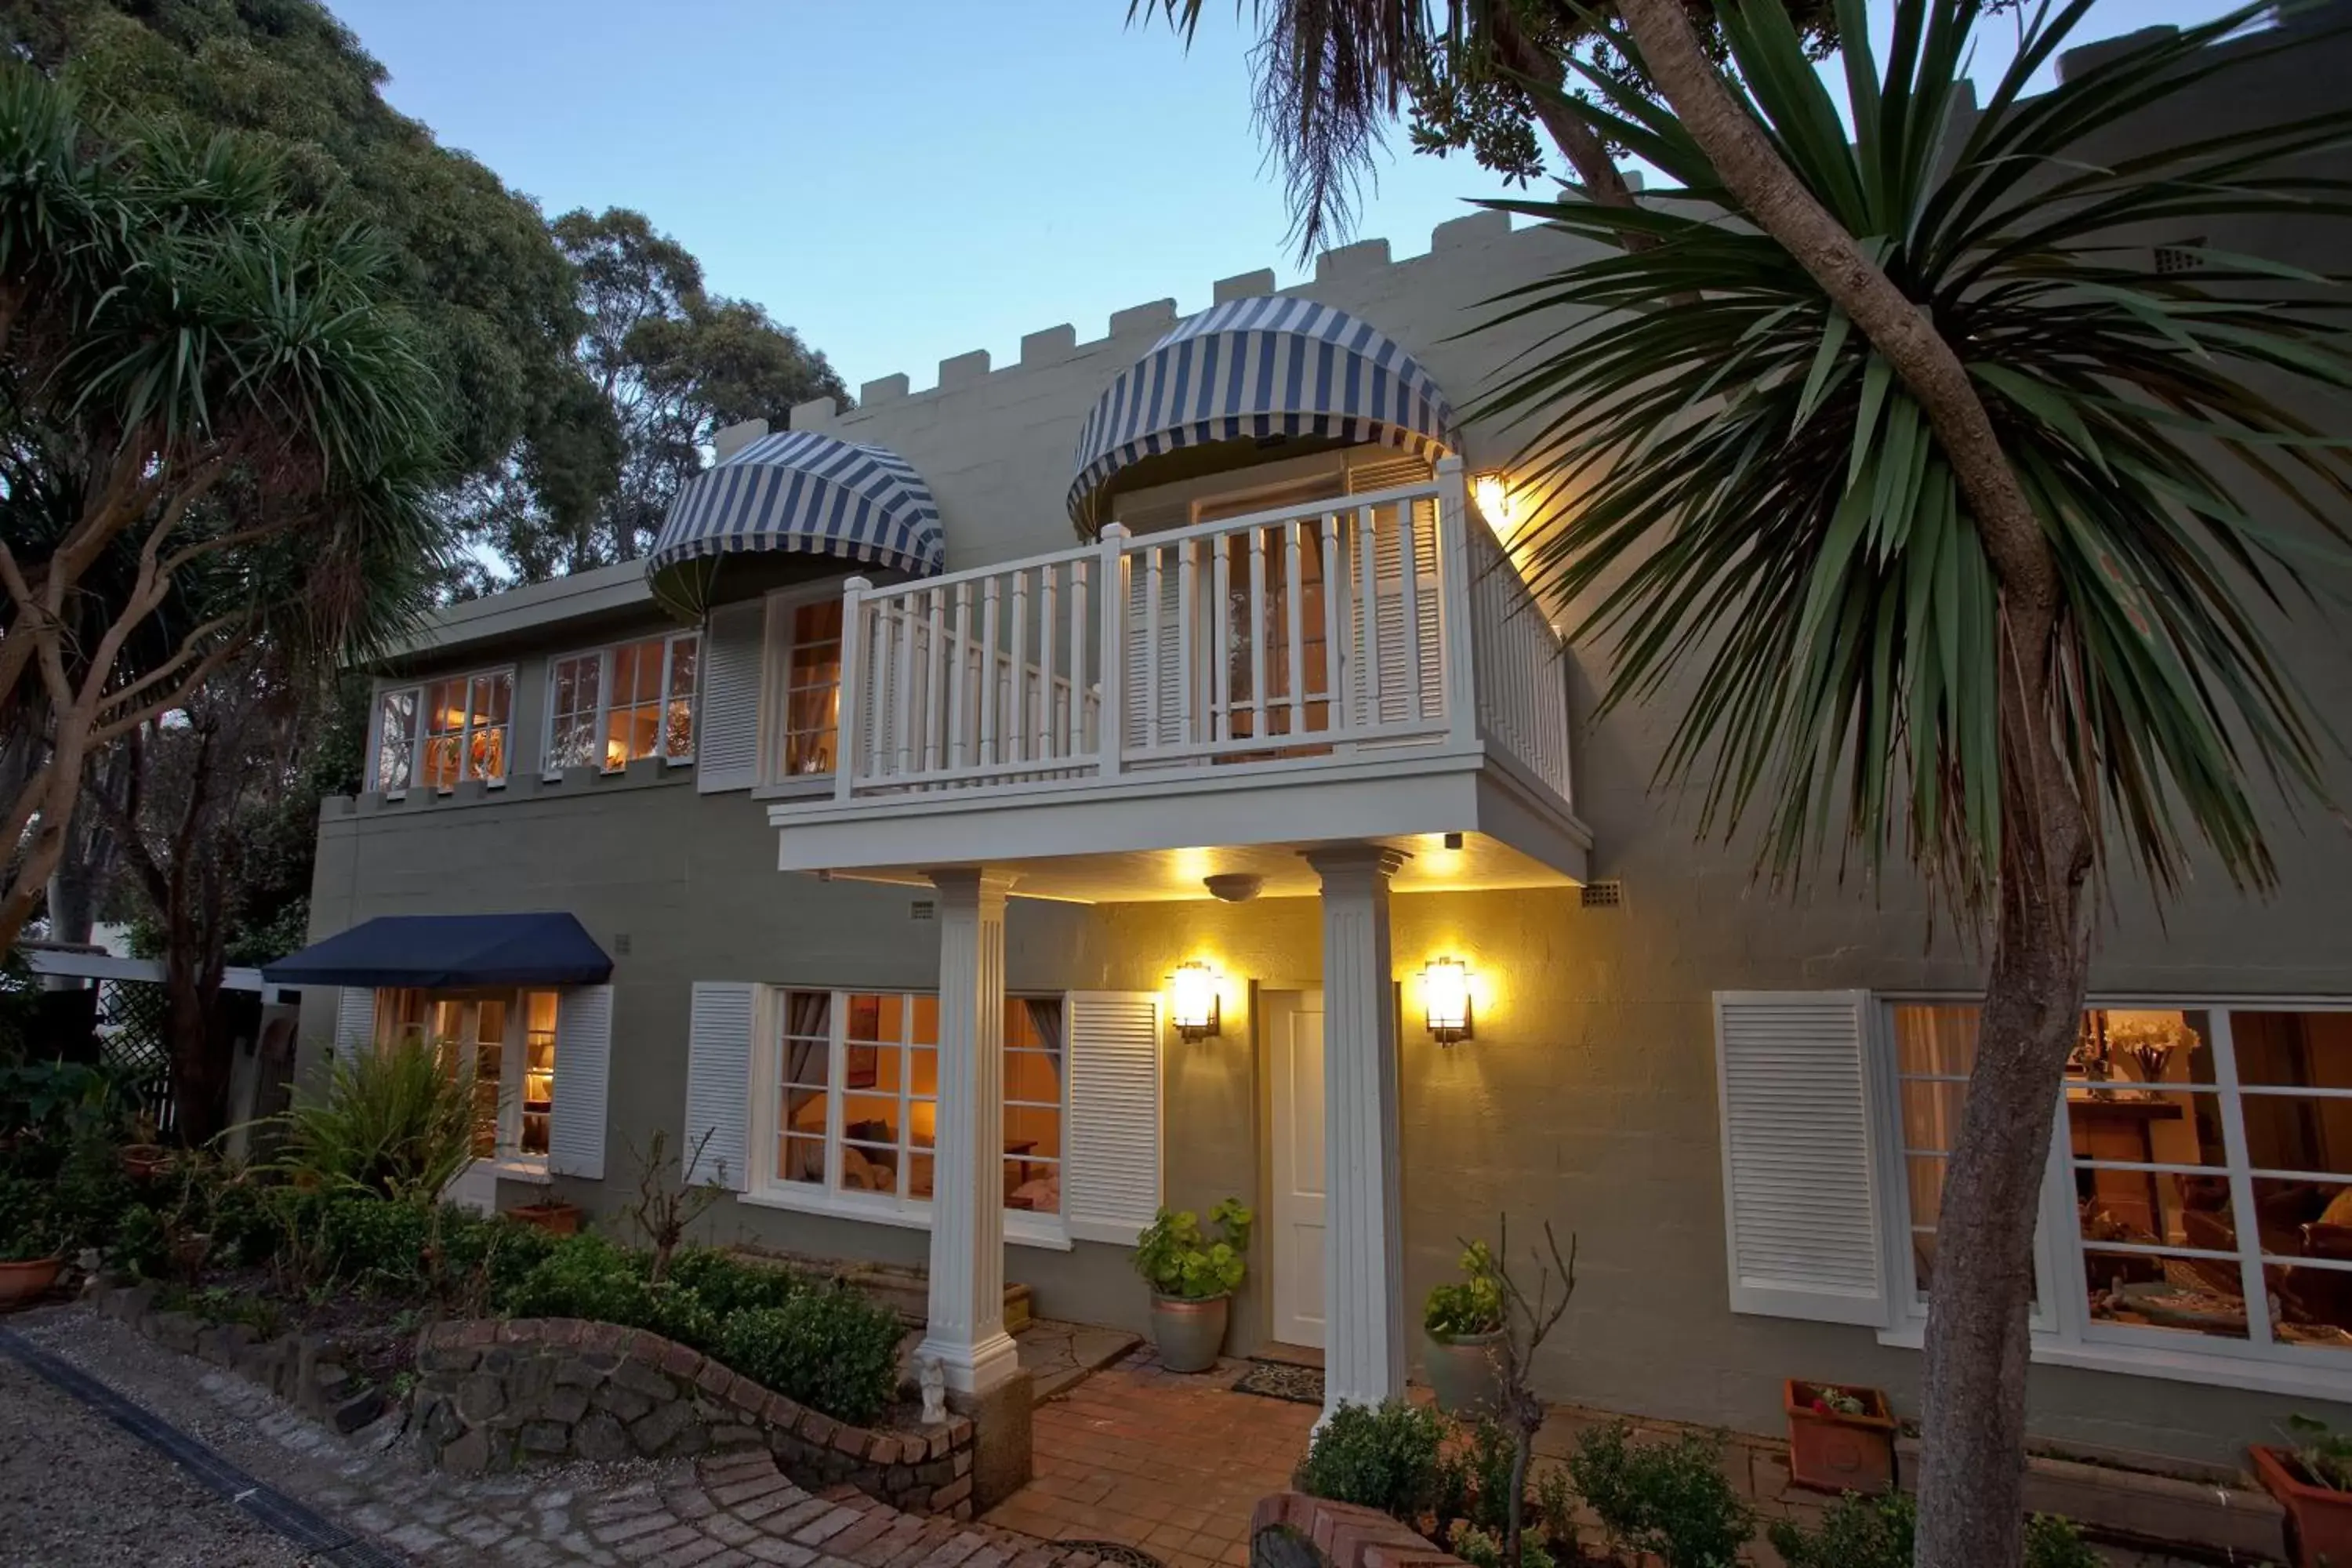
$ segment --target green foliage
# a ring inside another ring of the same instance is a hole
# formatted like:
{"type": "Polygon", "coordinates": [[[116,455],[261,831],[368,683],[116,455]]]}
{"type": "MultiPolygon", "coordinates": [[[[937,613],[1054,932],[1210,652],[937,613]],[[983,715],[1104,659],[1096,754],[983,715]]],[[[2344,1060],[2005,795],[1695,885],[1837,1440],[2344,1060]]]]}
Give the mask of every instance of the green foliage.
{"type": "Polygon", "coordinates": [[[2325,1420],[2298,1413],[2290,1415],[2285,1421],[2292,1439],[2292,1453],[2297,1466],[2312,1484],[2340,1491],[2352,1491],[2352,1435],[2336,1433],[2325,1420]]]}
{"type": "MultiPolygon", "coordinates": [[[[1818,1527],[1810,1531],[1790,1521],[1774,1521],[1768,1528],[1768,1540],[1790,1568],[1911,1568],[1916,1523],[1916,1500],[1908,1493],[1897,1492],[1870,1498],[1848,1493],[1827,1508],[1818,1527]]],[[[2027,1521],[2022,1568],[2096,1568],[2101,1560],[2068,1521],[2053,1516],[2036,1515],[2027,1521]]]]}
{"type": "Polygon", "coordinates": [[[337,1056],[325,1095],[299,1100],[282,1118],[287,1138],[278,1166],[298,1185],[374,1194],[425,1208],[471,1158],[475,1135],[475,1110],[469,1087],[450,1070],[446,1051],[433,1043],[411,1040],[337,1056]]]}
{"type": "Polygon", "coordinates": [[[1237,1197],[1217,1203],[1209,1215],[1217,1235],[1210,1239],[1194,1212],[1160,1209],[1153,1223],[1140,1235],[1133,1258],[1134,1268],[1159,1295],[1186,1300],[1206,1300],[1229,1294],[1239,1287],[1246,1274],[1246,1255],[1254,1216],[1237,1197]]]}
{"type": "Polygon", "coordinates": [[[427,1246],[433,1226],[433,1211],[410,1202],[388,1202],[373,1194],[355,1191],[331,1192],[319,1211],[318,1259],[330,1278],[363,1289],[396,1293],[420,1289],[428,1277],[427,1246]]]}
{"type": "Polygon", "coordinates": [[[501,1313],[520,1317],[571,1317],[642,1327],[650,1326],[653,1314],[646,1277],[646,1266],[644,1258],[591,1232],[561,1238],[548,1254],[497,1304],[501,1313]]]}
{"type": "Polygon", "coordinates": [[[792,1399],[853,1425],[868,1425],[885,1409],[896,1389],[898,1345],[904,1331],[897,1313],[843,1286],[828,1285],[799,1291],[779,1306],[751,1307],[725,1319],[713,1349],[730,1368],[792,1399]]]}
{"type": "Polygon", "coordinates": [[[69,1137],[99,1132],[111,1126],[122,1114],[122,1101],[113,1077],[98,1067],[59,1060],[0,1062],[0,1131],[31,1142],[49,1143],[69,1137]]]}
{"type": "MultiPolygon", "coordinates": [[[[1451,1538],[1456,1555],[1471,1556],[1463,1544],[1465,1536],[1491,1541],[1497,1554],[1507,1537],[1512,1474],[1517,1457],[1517,1434],[1498,1420],[1455,1423],[1456,1438],[1442,1453],[1433,1510],[1439,1539],[1451,1538]]],[[[1567,1475],[1556,1467],[1531,1468],[1523,1494],[1523,1552],[1543,1551],[1551,1555],[1572,1547],[1576,1539],[1573,1500],[1567,1475]]]]}
{"type": "MultiPolygon", "coordinates": [[[[1451,1552],[1475,1568],[1505,1568],[1503,1562],[1505,1537],[1498,1532],[1466,1523],[1452,1534],[1451,1552]]],[[[1553,1568],[1555,1559],[1543,1542],[1523,1536],[1517,1568],[1553,1568]]]]}
{"type": "Polygon", "coordinates": [[[1668,1568],[1734,1568],[1754,1530],[1754,1513],[1725,1476],[1722,1467],[1723,1442],[1687,1434],[1671,1441],[1634,1442],[1630,1425],[1621,1421],[1592,1427],[1580,1434],[1567,1466],[1574,1484],[1618,1551],[1653,1553],[1668,1568]]]}
{"type": "Polygon", "coordinates": [[[1424,1329],[1434,1338],[1444,1342],[1500,1331],[1505,1322],[1502,1288],[1492,1250],[1482,1241],[1469,1242],[1460,1260],[1464,1279],[1433,1287],[1427,1299],[1424,1312],[1424,1329]]]}
{"type": "Polygon", "coordinates": [[[738,1312],[784,1306],[808,1288],[808,1282],[788,1268],[747,1261],[719,1248],[693,1247],[681,1249],[671,1261],[667,1277],[681,1288],[692,1291],[723,1322],[738,1312]]]}
{"type": "Polygon", "coordinates": [[[108,1266],[142,1279],[159,1279],[165,1273],[168,1263],[168,1238],[163,1217],[146,1204],[137,1203],[125,1209],[119,1217],[111,1242],[104,1248],[108,1266]]]}
{"type": "MultiPolygon", "coordinates": [[[[2026,95],[2087,7],[2035,12],[1979,116],[1958,118],[1977,5],[1902,0],[1884,64],[1857,27],[1843,40],[1843,106],[1772,5],[1722,9],[1733,91],[1803,186],[1927,316],[1964,364],[2048,541],[2060,594],[2045,724],[2097,825],[2096,854],[2125,847],[2160,891],[2177,887],[2197,837],[2240,884],[2268,885],[2275,872],[2248,773],[2274,772],[2291,795],[2323,795],[2310,721],[2263,623],[2267,603],[2343,569],[2347,450],[2292,410],[2352,388],[2336,285],[2275,261],[2185,246],[2186,268],[2152,268],[2143,237],[2352,214],[2352,184],[2295,161],[2352,130],[2352,110],[2194,134],[2120,163],[2081,156],[2126,117],[2163,117],[2170,100],[2299,46],[2290,29],[2214,47],[2263,11],[2241,7],[2026,95]]],[[[1597,129],[1660,170],[1692,198],[1626,214],[1575,202],[1505,204],[1611,248],[1513,294],[1496,319],[1596,320],[1513,374],[1473,416],[1526,419],[1527,565],[1550,601],[1587,610],[1572,637],[1612,641],[1610,707],[1676,690],[1683,703],[1659,782],[1693,790],[1702,833],[1729,835],[1760,814],[1759,868],[1794,879],[1839,819],[1866,873],[1895,842],[1971,917],[1983,911],[2000,861],[2004,740],[1996,724],[2001,588],[1942,444],[1902,380],[1782,246],[1748,222],[1687,130],[1664,107],[1601,72],[1586,73],[1597,129]],[[1657,243],[1636,254],[1617,248],[1627,229],[1657,243]]]]}
{"type": "Polygon", "coordinates": [[[68,1140],[63,1160],[53,1180],[53,1203],[60,1244],[69,1249],[104,1246],[113,1236],[123,1214],[136,1199],[136,1191],[122,1164],[118,1149],[110,1138],[93,1131],[68,1140]]]}
{"type": "Polygon", "coordinates": [[[1438,1503],[1444,1474],[1440,1459],[1446,1423],[1433,1410],[1391,1399],[1376,1407],[1342,1404],[1318,1431],[1292,1481],[1297,1490],[1331,1500],[1376,1509],[1409,1523],[1438,1503]]]}
{"type": "Polygon", "coordinates": [[[240,1323],[251,1329],[258,1339],[274,1339],[283,1331],[283,1312],[275,1301],[218,1285],[193,1289],[172,1282],[158,1290],[154,1304],[159,1310],[186,1311],[212,1324],[240,1323]]]}
{"type": "Polygon", "coordinates": [[[37,1180],[23,1175],[0,1174],[0,1261],[24,1261],[51,1258],[59,1252],[61,1240],[54,1202],[47,1188],[37,1180]]]}

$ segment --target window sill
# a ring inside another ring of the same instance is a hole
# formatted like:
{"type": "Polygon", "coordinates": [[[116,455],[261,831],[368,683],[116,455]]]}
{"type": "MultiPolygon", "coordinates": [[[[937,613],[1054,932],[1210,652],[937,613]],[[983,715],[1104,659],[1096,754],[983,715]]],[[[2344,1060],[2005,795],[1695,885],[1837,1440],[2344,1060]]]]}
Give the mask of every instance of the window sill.
{"type": "MultiPolygon", "coordinates": [[[[738,1201],[754,1205],[928,1231],[931,1226],[929,1207],[891,1200],[865,1200],[815,1191],[803,1193],[779,1186],[736,1194],[738,1201]]],[[[1004,1216],[1004,1234],[1007,1243],[1049,1250],[1068,1251],[1074,1247],[1065,1222],[1057,1216],[1049,1220],[1028,1212],[1007,1210],[1004,1216]]]]}
{"type": "Polygon", "coordinates": [[[476,1161],[477,1164],[492,1170],[500,1180],[542,1185],[551,1184],[551,1176],[544,1160],[512,1157],[476,1161]]]}
{"type": "MultiPolygon", "coordinates": [[[[2036,1332],[2031,1342],[2032,1363],[2286,1395],[2306,1395],[2340,1400],[2352,1399],[2352,1368],[2225,1353],[2189,1352],[2154,1346],[2131,1346],[2064,1340],[2054,1334],[2036,1332]]],[[[1916,1321],[1877,1333],[1878,1343],[1894,1349],[1924,1350],[1925,1323],[1916,1321]]]]}
{"type": "Polygon", "coordinates": [[[824,798],[835,794],[835,774],[826,773],[795,775],[786,780],[773,781],[754,785],[750,792],[754,800],[824,798]]]}

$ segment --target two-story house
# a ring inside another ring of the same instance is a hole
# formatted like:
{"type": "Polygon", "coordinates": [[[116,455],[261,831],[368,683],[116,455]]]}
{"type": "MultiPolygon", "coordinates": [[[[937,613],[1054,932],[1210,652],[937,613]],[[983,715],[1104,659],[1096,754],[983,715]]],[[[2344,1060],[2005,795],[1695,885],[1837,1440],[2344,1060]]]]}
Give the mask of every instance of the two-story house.
{"type": "MultiPolygon", "coordinates": [[[[1462,412],[1557,321],[1472,331],[1496,297],[1570,261],[1575,242],[1486,214],[1442,225],[1426,254],[1394,259],[1380,240],[1330,252],[1292,289],[1263,272],[1218,282],[1205,310],[1142,304],[1085,342],[1067,325],[1030,334],[1012,364],[965,353],[918,394],[902,375],[866,384],[853,413],[807,405],[782,432],[737,428],[678,499],[651,558],[453,606],[378,674],[367,793],[323,810],[310,948],[270,973],[303,982],[309,1034],[347,1050],[414,1030],[456,1042],[487,1112],[477,1193],[553,1192],[613,1218],[656,1130],[732,1192],[706,1222],[714,1238],[929,1267],[929,1349],[961,1392],[986,1394],[1018,1368],[1000,1306],[1008,1276],[1052,1316],[1141,1327],[1148,1300],[1128,1255],[1155,1209],[1241,1195],[1261,1216],[1234,1342],[1321,1345],[1332,1401],[1397,1393],[1414,1362],[1420,1299],[1499,1217],[1579,1237],[1579,1294],[1540,1368],[1547,1394],[1633,1412],[1769,1429],[1787,1375],[1880,1384],[1912,1402],[1943,1164],[1966,1084],[1982,964],[1907,875],[1861,887],[1826,871],[1791,897],[1753,885],[1747,846],[1694,842],[1691,812],[1651,791],[1674,700],[1591,721],[1607,648],[1568,645],[1513,563],[1515,433],[1462,412]]],[[[2332,819],[2279,820],[2284,889],[2255,903],[2208,878],[2163,915],[2127,879],[2113,887],[2084,1040],[2045,1179],[2032,1384],[2034,1430],[2071,1447],[2222,1459],[2294,1409],[2351,1396],[2352,962],[2352,850],[2332,819]]],[[[2250,72],[2181,123],[2315,110],[2352,49],[2336,36],[2250,72]]],[[[2284,639],[2320,713],[2352,716],[2343,621],[2301,605],[2284,639]]],[[[2318,227],[2206,241],[2340,270],[2318,227]]]]}

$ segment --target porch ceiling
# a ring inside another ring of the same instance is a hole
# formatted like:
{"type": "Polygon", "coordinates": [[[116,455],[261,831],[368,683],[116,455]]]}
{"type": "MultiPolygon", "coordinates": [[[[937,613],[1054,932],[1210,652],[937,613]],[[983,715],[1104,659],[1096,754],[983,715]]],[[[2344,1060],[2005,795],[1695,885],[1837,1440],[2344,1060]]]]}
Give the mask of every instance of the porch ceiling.
{"type": "MultiPolygon", "coordinates": [[[[1317,842],[1296,843],[1132,850],[1085,855],[1029,858],[1003,863],[1000,868],[1017,874],[1013,896],[1088,903],[1209,900],[1202,879],[1220,874],[1253,874],[1264,879],[1260,897],[1313,897],[1318,890],[1318,879],[1301,855],[1317,842]]],[[[1375,840],[1409,855],[1391,884],[1396,892],[1486,890],[1572,887],[1576,880],[1486,834],[1466,833],[1459,848],[1447,848],[1443,834],[1388,836],[1375,840]]],[[[835,878],[929,888],[927,867],[866,868],[834,873],[835,878]]]]}

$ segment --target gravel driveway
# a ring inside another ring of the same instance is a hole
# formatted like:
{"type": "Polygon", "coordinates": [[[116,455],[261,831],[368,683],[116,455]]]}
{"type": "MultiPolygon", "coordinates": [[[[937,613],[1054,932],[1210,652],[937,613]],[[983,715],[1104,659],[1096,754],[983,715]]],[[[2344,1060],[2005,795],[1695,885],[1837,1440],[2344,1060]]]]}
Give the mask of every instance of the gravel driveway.
{"type": "Polygon", "coordinates": [[[139,1565],[142,1568],[291,1568],[312,1561],[299,1549],[198,1485],[164,1457],[12,1360],[0,1357],[0,1563],[61,1568],[139,1565]]]}

